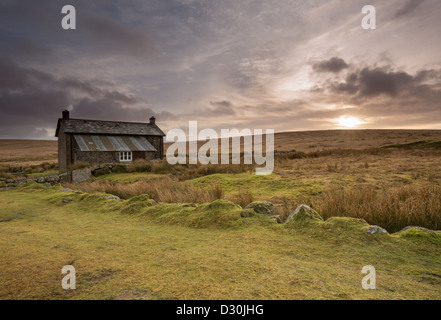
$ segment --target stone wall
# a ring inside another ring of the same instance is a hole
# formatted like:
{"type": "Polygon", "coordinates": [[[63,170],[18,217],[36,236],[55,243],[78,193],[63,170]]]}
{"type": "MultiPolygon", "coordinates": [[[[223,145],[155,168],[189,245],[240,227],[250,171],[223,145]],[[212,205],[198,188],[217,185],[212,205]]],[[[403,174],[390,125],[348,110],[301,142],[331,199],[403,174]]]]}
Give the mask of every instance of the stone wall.
{"type": "Polygon", "coordinates": [[[162,159],[163,157],[163,151],[164,147],[163,144],[163,140],[164,140],[162,136],[144,136],[152,145],[158,151],[153,153],[154,154],[152,158],[153,159],[162,159]]]}
{"type": "Polygon", "coordinates": [[[119,164],[105,164],[66,172],[56,175],[47,176],[43,177],[33,178],[20,177],[12,179],[8,179],[0,178],[0,187],[4,189],[5,188],[16,187],[23,185],[23,183],[30,182],[43,183],[52,185],[60,183],[78,183],[89,179],[93,176],[98,176],[111,173],[117,173],[126,172],[126,164],[117,163],[119,164]]]}
{"type": "Polygon", "coordinates": [[[84,169],[74,170],[69,174],[71,174],[70,181],[73,183],[77,183],[90,179],[92,175],[91,172],[91,168],[86,168],[84,169]]]}

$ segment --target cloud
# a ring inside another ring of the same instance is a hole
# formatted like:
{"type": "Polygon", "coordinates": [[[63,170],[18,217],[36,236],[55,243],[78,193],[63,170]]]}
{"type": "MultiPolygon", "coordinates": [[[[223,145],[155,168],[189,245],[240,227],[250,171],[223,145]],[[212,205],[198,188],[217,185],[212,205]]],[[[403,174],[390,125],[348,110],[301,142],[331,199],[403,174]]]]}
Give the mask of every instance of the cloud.
{"type": "MultiPolygon", "coordinates": [[[[344,115],[352,115],[368,119],[378,127],[427,127],[439,126],[441,122],[441,103],[441,69],[420,69],[413,74],[402,70],[398,70],[392,65],[380,66],[375,65],[358,68],[354,65],[348,70],[342,82],[339,75],[334,75],[323,82],[320,90],[315,90],[316,95],[312,101],[328,105],[351,106],[350,109],[342,110],[344,115]]],[[[320,111],[321,116],[326,115],[320,111]]]]}
{"type": "Polygon", "coordinates": [[[354,95],[356,94],[359,97],[373,97],[381,95],[387,95],[392,97],[397,95],[401,92],[414,88],[419,85],[430,76],[434,75],[433,71],[423,70],[419,72],[415,77],[403,71],[392,71],[390,66],[380,68],[376,67],[372,68],[368,67],[358,70],[349,73],[344,82],[332,83],[330,86],[331,90],[336,93],[344,93],[354,95]]]}
{"type": "Polygon", "coordinates": [[[76,0],[73,4],[76,9],[76,30],[64,30],[61,26],[61,8],[66,5],[57,1],[43,2],[45,3],[23,0],[0,2],[0,19],[17,38],[13,44],[8,46],[8,54],[18,53],[33,57],[44,56],[54,51],[43,43],[50,42],[58,44],[58,49],[63,49],[65,54],[75,52],[84,55],[88,53],[98,54],[102,57],[119,55],[139,59],[148,59],[159,53],[155,40],[145,29],[134,28],[121,19],[117,19],[109,17],[122,15],[124,10],[129,10],[134,6],[125,2],[118,6],[116,1],[107,8],[106,0],[95,3],[83,0],[76,0]]]}
{"type": "Polygon", "coordinates": [[[332,128],[331,118],[349,113],[353,116],[370,117],[372,126],[385,123],[380,116],[402,119],[402,125],[412,123],[409,114],[420,123],[425,118],[428,126],[439,119],[441,78],[438,70],[441,45],[438,39],[440,0],[426,0],[421,6],[415,1],[395,0],[391,3],[375,0],[380,26],[378,32],[367,32],[360,27],[362,1],[325,0],[307,1],[299,0],[211,1],[189,0],[149,1],[100,0],[94,1],[76,0],[71,3],[77,8],[77,30],[62,30],[61,1],[0,0],[0,52],[14,59],[0,58],[0,121],[3,132],[34,135],[40,136],[54,126],[61,110],[69,106],[73,117],[136,121],[155,115],[161,128],[180,126],[189,120],[201,120],[204,126],[273,127],[279,130],[322,129],[332,128]],[[412,19],[412,23],[394,19],[387,21],[383,18],[396,16],[412,19]],[[381,53],[389,59],[378,60],[381,53]]]}
{"type": "Polygon", "coordinates": [[[139,122],[148,122],[149,117],[154,116],[162,121],[170,120],[175,118],[174,115],[168,112],[157,112],[147,107],[129,107],[116,100],[109,97],[106,97],[101,99],[95,100],[89,98],[85,98],[73,105],[71,112],[72,118],[84,118],[88,119],[111,120],[139,122]]]}
{"type": "Polygon", "coordinates": [[[422,4],[423,0],[410,0],[396,12],[394,17],[396,18],[400,18],[404,16],[406,16],[413,12],[422,4]]]}
{"type": "Polygon", "coordinates": [[[92,41],[93,45],[99,52],[108,54],[117,53],[125,54],[140,58],[145,58],[154,56],[159,53],[154,38],[145,33],[137,32],[136,29],[128,27],[123,24],[110,19],[93,14],[83,12],[79,17],[78,22],[79,35],[87,39],[88,38],[92,41]]]}
{"type": "MultiPolygon", "coordinates": [[[[73,117],[109,120],[143,121],[147,122],[149,117],[153,115],[163,120],[174,118],[170,112],[157,112],[146,106],[143,100],[134,95],[123,92],[105,83],[107,87],[102,87],[103,81],[81,80],[72,77],[66,78],[58,78],[49,73],[30,68],[22,67],[8,57],[2,56],[0,60],[0,137],[37,137],[32,134],[45,134],[55,127],[57,119],[60,115],[62,110],[70,106],[73,117]],[[29,129],[23,131],[25,125],[29,129]]],[[[38,136],[46,138],[48,136],[38,136]]]]}
{"type": "Polygon", "coordinates": [[[349,67],[349,65],[342,59],[337,57],[333,57],[333,58],[324,61],[316,62],[312,64],[312,67],[315,72],[326,72],[337,73],[349,67]]]}

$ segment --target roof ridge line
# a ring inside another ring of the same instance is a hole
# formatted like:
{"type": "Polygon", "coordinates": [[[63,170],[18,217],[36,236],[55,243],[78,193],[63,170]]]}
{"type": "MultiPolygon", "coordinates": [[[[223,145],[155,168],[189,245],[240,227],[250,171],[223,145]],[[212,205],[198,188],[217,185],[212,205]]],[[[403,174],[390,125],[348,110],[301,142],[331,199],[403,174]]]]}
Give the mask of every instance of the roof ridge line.
{"type": "Polygon", "coordinates": [[[87,119],[70,118],[68,119],[61,119],[64,120],[76,120],[89,121],[106,122],[122,123],[135,124],[140,124],[153,125],[155,125],[148,122],[137,122],[123,121],[109,120],[105,120],[87,119]]]}

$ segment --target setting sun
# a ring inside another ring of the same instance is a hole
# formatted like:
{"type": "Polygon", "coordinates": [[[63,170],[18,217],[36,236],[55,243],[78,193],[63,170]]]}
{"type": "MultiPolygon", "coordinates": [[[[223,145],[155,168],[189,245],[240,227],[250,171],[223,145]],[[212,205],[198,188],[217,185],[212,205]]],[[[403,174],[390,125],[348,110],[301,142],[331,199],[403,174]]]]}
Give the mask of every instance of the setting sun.
{"type": "Polygon", "coordinates": [[[359,126],[359,125],[364,123],[359,119],[355,117],[343,116],[341,116],[337,121],[338,125],[342,127],[349,128],[353,128],[359,126]]]}

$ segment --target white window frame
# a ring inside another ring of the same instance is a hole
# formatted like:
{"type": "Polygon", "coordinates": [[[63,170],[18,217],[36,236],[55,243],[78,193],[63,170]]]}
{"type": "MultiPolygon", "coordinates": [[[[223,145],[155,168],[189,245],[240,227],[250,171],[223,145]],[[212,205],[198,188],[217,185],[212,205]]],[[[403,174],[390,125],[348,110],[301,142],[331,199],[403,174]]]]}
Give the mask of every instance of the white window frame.
{"type": "Polygon", "coordinates": [[[119,158],[120,162],[131,162],[133,159],[133,155],[132,151],[122,151],[124,152],[119,152],[119,158]]]}

